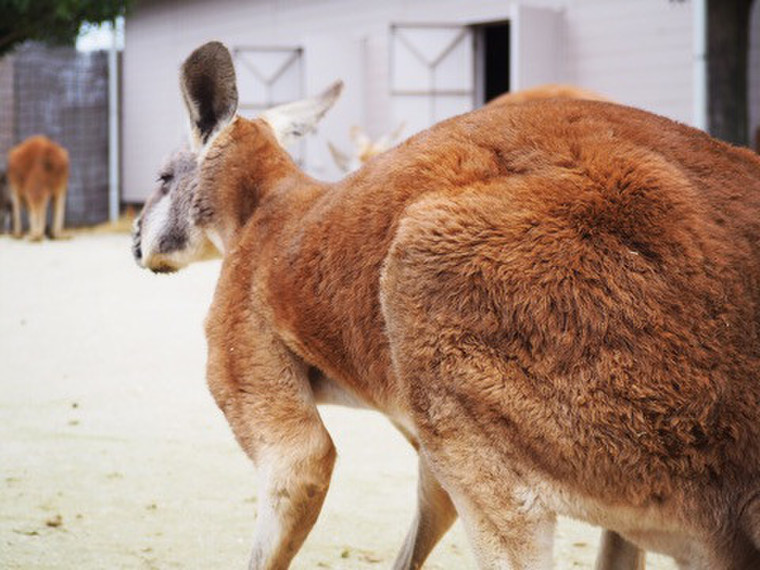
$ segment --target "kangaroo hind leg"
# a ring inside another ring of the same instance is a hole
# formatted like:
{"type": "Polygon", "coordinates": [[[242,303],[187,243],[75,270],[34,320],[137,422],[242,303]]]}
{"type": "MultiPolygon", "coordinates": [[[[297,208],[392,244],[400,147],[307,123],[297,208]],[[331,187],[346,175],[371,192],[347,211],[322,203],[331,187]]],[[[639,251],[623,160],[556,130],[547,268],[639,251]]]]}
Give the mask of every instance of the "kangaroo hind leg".
{"type": "Polygon", "coordinates": [[[447,492],[443,489],[428,466],[424,457],[420,456],[419,461],[418,503],[414,520],[403,546],[394,564],[394,570],[412,570],[420,568],[434,547],[451,526],[458,516],[447,492]]]}

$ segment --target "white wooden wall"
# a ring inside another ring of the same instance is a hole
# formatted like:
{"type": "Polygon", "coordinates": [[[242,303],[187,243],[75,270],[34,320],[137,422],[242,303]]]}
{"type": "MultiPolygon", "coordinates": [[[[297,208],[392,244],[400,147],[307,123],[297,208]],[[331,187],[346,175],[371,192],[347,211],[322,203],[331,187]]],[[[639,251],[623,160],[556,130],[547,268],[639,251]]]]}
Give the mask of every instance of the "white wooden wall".
{"type": "Polygon", "coordinates": [[[617,101],[656,112],[686,123],[691,123],[693,116],[692,100],[693,78],[693,20],[690,2],[602,0],[575,1],[573,8],[567,11],[565,64],[568,75],[573,81],[600,92],[617,101]]]}
{"type": "MultiPolygon", "coordinates": [[[[402,104],[391,93],[394,69],[392,63],[392,25],[432,24],[466,26],[501,20],[522,24],[518,33],[513,29],[513,45],[523,46],[512,65],[513,79],[521,88],[545,81],[567,82],[599,91],[617,101],[651,110],[688,123],[693,117],[692,3],[661,0],[345,0],[214,0],[139,0],[126,23],[124,70],[124,201],[142,201],[151,190],[161,159],[185,140],[186,127],[178,89],[177,70],[190,51],[207,40],[218,39],[230,46],[287,46],[303,48],[303,92],[312,95],[339,77],[347,83],[344,95],[316,133],[302,148],[306,169],[319,178],[334,179],[340,175],[327,155],[326,140],[349,150],[349,126],[359,124],[376,137],[392,130],[402,119],[411,124],[405,135],[425,125],[424,112],[402,104]]],[[[447,102],[437,115],[464,111],[472,104],[463,99],[447,102]]],[[[472,61],[470,44],[455,59],[461,67],[472,61]]],[[[466,68],[453,66],[449,73],[469,77],[466,68]]],[[[258,96],[244,92],[241,85],[241,99],[258,96]]]]}

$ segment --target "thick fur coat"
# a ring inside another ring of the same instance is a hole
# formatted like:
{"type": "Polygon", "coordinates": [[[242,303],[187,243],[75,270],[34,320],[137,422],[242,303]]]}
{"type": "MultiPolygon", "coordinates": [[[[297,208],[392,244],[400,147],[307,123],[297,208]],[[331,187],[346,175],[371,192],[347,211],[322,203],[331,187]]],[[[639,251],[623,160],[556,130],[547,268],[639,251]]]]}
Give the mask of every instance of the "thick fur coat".
{"type": "MultiPolygon", "coordinates": [[[[329,483],[335,451],[314,404],[330,396],[376,409],[387,415],[419,449],[421,479],[419,512],[396,567],[416,568],[458,513],[463,519],[482,567],[545,568],[551,564],[551,534],[556,514],[569,515],[611,529],[642,548],[666,552],[686,567],[721,570],[760,568],[760,157],[664,118],[611,103],[556,98],[511,105],[492,105],[441,123],[372,160],[351,177],[329,186],[303,175],[279,144],[278,122],[232,118],[222,104],[219,121],[195,121],[202,148],[190,217],[224,252],[223,267],[207,322],[209,386],[242,446],[263,472],[252,568],[286,567],[314,523],[329,483]]],[[[207,44],[199,67],[210,84],[225,57],[218,44],[207,44]]],[[[203,94],[185,90],[187,105],[204,109],[203,94]]],[[[182,70],[198,84],[193,55],[182,70]]],[[[158,267],[146,252],[141,264],[158,267]]]]}
{"type": "MultiPolygon", "coordinates": [[[[464,489],[480,487],[459,470],[480,459],[496,474],[511,469],[518,478],[527,472],[589,502],[654,512],[676,524],[708,529],[750,524],[724,504],[726,492],[739,501],[757,491],[760,394],[760,165],[756,156],[661,118],[612,104],[560,101],[528,105],[505,112],[486,109],[438,126],[374,161],[359,173],[331,189],[303,180],[287,185],[286,168],[253,160],[270,153],[261,146],[276,144],[264,124],[238,122],[217,143],[231,152],[207,157],[203,177],[231,196],[218,201],[236,213],[218,214],[237,226],[208,323],[211,386],[236,424],[246,423],[229,404],[250,389],[245,371],[257,369],[259,355],[251,352],[251,336],[265,329],[305,365],[316,367],[367,404],[414,426],[426,447],[459,463],[450,476],[464,489]]],[[[286,406],[270,422],[285,426],[291,414],[286,406]]],[[[261,398],[273,393],[267,384],[261,398]]]]}

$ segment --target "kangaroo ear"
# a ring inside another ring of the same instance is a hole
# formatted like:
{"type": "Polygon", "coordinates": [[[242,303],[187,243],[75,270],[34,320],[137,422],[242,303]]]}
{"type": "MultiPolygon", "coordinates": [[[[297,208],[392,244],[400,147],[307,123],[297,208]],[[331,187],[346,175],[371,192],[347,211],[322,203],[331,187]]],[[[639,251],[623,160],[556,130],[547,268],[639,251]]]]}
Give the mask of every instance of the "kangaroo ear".
{"type": "Polygon", "coordinates": [[[319,121],[337,100],[343,88],[343,81],[337,81],[321,94],[315,97],[274,107],[264,112],[261,117],[270,125],[281,145],[286,146],[297,140],[314,129],[319,121]]]}
{"type": "Polygon", "coordinates": [[[334,161],[339,168],[344,172],[349,172],[351,169],[351,160],[349,156],[345,153],[341,151],[336,147],[329,141],[327,143],[329,151],[334,161]]]}
{"type": "Polygon", "coordinates": [[[235,71],[231,56],[227,48],[220,42],[214,41],[205,44],[193,51],[181,67],[180,86],[190,121],[194,146],[196,150],[206,144],[214,133],[222,129],[234,118],[238,103],[235,71]]]}

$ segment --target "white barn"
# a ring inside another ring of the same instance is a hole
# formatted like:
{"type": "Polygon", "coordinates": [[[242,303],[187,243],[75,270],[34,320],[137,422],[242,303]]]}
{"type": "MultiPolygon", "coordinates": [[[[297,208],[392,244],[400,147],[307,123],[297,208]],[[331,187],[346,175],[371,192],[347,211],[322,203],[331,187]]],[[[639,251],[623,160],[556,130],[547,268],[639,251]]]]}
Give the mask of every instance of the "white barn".
{"type": "MultiPolygon", "coordinates": [[[[182,61],[198,45],[213,38],[223,41],[235,54],[242,114],[253,114],[267,106],[316,93],[338,78],[345,82],[344,95],[316,133],[293,152],[316,178],[336,179],[340,174],[328,154],[327,140],[347,149],[350,126],[359,125],[376,138],[404,123],[406,136],[446,117],[472,109],[499,92],[550,82],[568,83],[590,89],[622,103],[643,108],[701,128],[705,126],[704,0],[271,0],[138,0],[127,20],[123,73],[123,202],[142,202],[151,190],[161,158],[186,140],[186,127],[176,73],[182,61]]],[[[752,22],[751,124],[760,125],[760,8],[755,1],[752,22]]]]}

